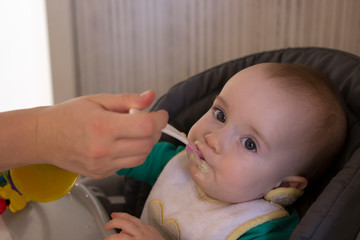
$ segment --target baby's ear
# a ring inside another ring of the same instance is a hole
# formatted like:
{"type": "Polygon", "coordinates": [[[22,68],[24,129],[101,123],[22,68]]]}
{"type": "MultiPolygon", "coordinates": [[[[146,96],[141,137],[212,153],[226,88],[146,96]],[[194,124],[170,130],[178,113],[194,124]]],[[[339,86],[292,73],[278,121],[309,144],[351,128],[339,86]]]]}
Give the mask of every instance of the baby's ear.
{"type": "Polygon", "coordinates": [[[271,202],[284,206],[288,206],[294,203],[297,199],[303,195],[303,189],[307,186],[308,182],[306,178],[299,176],[291,176],[284,178],[281,182],[279,186],[271,190],[267,193],[265,194],[264,199],[270,202],[271,202]]]}
{"type": "Polygon", "coordinates": [[[290,176],[285,178],[284,178],[280,184],[279,187],[288,187],[295,188],[299,190],[301,190],[305,189],[308,183],[308,181],[305,177],[297,176],[290,176]]]}

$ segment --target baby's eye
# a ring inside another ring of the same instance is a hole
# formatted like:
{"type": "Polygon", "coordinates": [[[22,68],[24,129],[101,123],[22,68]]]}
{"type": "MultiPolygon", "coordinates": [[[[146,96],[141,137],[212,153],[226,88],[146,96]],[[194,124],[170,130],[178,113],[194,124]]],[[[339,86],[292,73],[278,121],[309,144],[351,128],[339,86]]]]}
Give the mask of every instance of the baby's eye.
{"type": "Polygon", "coordinates": [[[220,109],[216,108],[213,109],[213,114],[215,118],[219,121],[224,123],[226,119],[224,112],[220,109]]]}
{"type": "Polygon", "coordinates": [[[241,142],[246,149],[253,152],[257,152],[257,147],[255,141],[250,138],[246,137],[244,138],[243,139],[242,137],[241,142]]]}

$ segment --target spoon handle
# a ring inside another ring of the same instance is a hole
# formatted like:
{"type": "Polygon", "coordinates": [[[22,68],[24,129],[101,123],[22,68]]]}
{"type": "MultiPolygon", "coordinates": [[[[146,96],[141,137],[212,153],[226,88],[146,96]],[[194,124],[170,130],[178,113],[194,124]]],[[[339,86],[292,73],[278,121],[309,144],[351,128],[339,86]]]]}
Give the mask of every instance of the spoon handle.
{"type": "Polygon", "coordinates": [[[181,132],[172,126],[168,124],[167,124],[165,128],[161,130],[163,131],[162,132],[177,139],[182,142],[186,145],[188,144],[188,140],[185,138],[181,132]]]}
{"type": "MultiPolygon", "coordinates": [[[[169,124],[168,123],[164,129],[162,129],[162,132],[177,139],[182,142],[186,145],[188,144],[188,141],[184,135],[178,130],[174,127],[169,124]]],[[[133,114],[141,112],[141,111],[134,108],[131,108],[129,111],[130,114],[133,114]]]]}

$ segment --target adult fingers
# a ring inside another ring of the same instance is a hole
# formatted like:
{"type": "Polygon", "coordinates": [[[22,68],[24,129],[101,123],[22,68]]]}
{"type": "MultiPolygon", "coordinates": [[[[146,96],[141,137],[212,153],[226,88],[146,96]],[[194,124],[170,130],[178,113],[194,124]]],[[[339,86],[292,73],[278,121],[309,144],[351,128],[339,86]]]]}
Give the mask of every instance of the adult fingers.
{"type": "Polygon", "coordinates": [[[141,155],[135,155],[127,157],[124,157],[113,160],[112,161],[112,162],[107,165],[112,167],[107,170],[109,170],[107,174],[106,172],[107,176],[110,172],[110,175],[121,169],[128,168],[132,168],[140,165],[144,163],[148,154],[145,154],[141,155]]]}
{"type": "Polygon", "coordinates": [[[100,94],[85,96],[84,98],[97,104],[98,104],[107,110],[119,112],[128,112],[130,108],[142,109],[147,107],[155,100],[155,95],[154,91],[150,90],[140,94],[100,94]]]}
{"type": "Polygon", "coordinates": [[[107,177],[115,172],[120,169],[134,167],[142,164],[150,152],[153,146],[158,140],[151,137],[148,138],[128,139],[123,139],[115,141],[110,145],[112,146],[107,145],[94,148],[93,152],[90,156],[90,160],[86,161],[86,165],[82,165],[85,167],[79,169],[80,173],[89,177],[96,179],[107,177]]]}
{"type": "Polygon", "coordinates": [[[140,137],[136,138],[132,137],[128,138],[116,138],[118,139],[112,143],[110,151],[114,159],[115,158],[125,157],[129,156],[141,154],[148,154],[151,150],[155,144],[160,138],[162,133],[159,131],[147,137],[140,137]]]}
{"type": "Polygon", "coordinates": [[[166,125],[168,120],[168,115],[166,111],[162,110],[155,112],[144,113],[132,114],[107,114],[104,118],[103,124],[107,126],[105,126],[111,132],[116,135],[117,138],[129,138],[148,137],[160,132],[166,125]]]}
{"type": "Polygon", "coordinates": [[[108,161],[101,161],[101,164],[98,165],[94,167],[89,168],[89,170],[79,169],[78,173],[85,176],[89,177],[93,179],[100,179],[105,178],[110,176],[116,172],[121,169],[135,167],[141,165],[145,161],[148,154],[144,154],[142,155],[135,155],[127,157],[120,157],[122,158],[115,159],[108,161]]]}

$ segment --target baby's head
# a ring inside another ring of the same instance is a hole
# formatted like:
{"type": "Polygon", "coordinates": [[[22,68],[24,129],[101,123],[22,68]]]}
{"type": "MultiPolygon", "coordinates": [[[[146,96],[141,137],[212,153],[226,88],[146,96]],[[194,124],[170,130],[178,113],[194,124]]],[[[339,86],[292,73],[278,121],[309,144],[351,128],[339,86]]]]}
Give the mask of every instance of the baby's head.
{"type": "Polygon", "coordinates": [[[308,67],[294,64],[264,63],[247,68],[239,72],[229,80],[215,100],[211,108],[190,130],[188,137],[200,150],[205,159],[200,159],[197,155],[189,153],[189,168],[191,176],[199,187],[210,197],[227,202],[243,202],[263,197],[269,190],[281,186],[302,189],[306,187],[308,181],[313,179],[325,170],[341,147],[345,138],[346,126],[345,115],[336,92],[331,89],[323,75],[308,67]]]}

